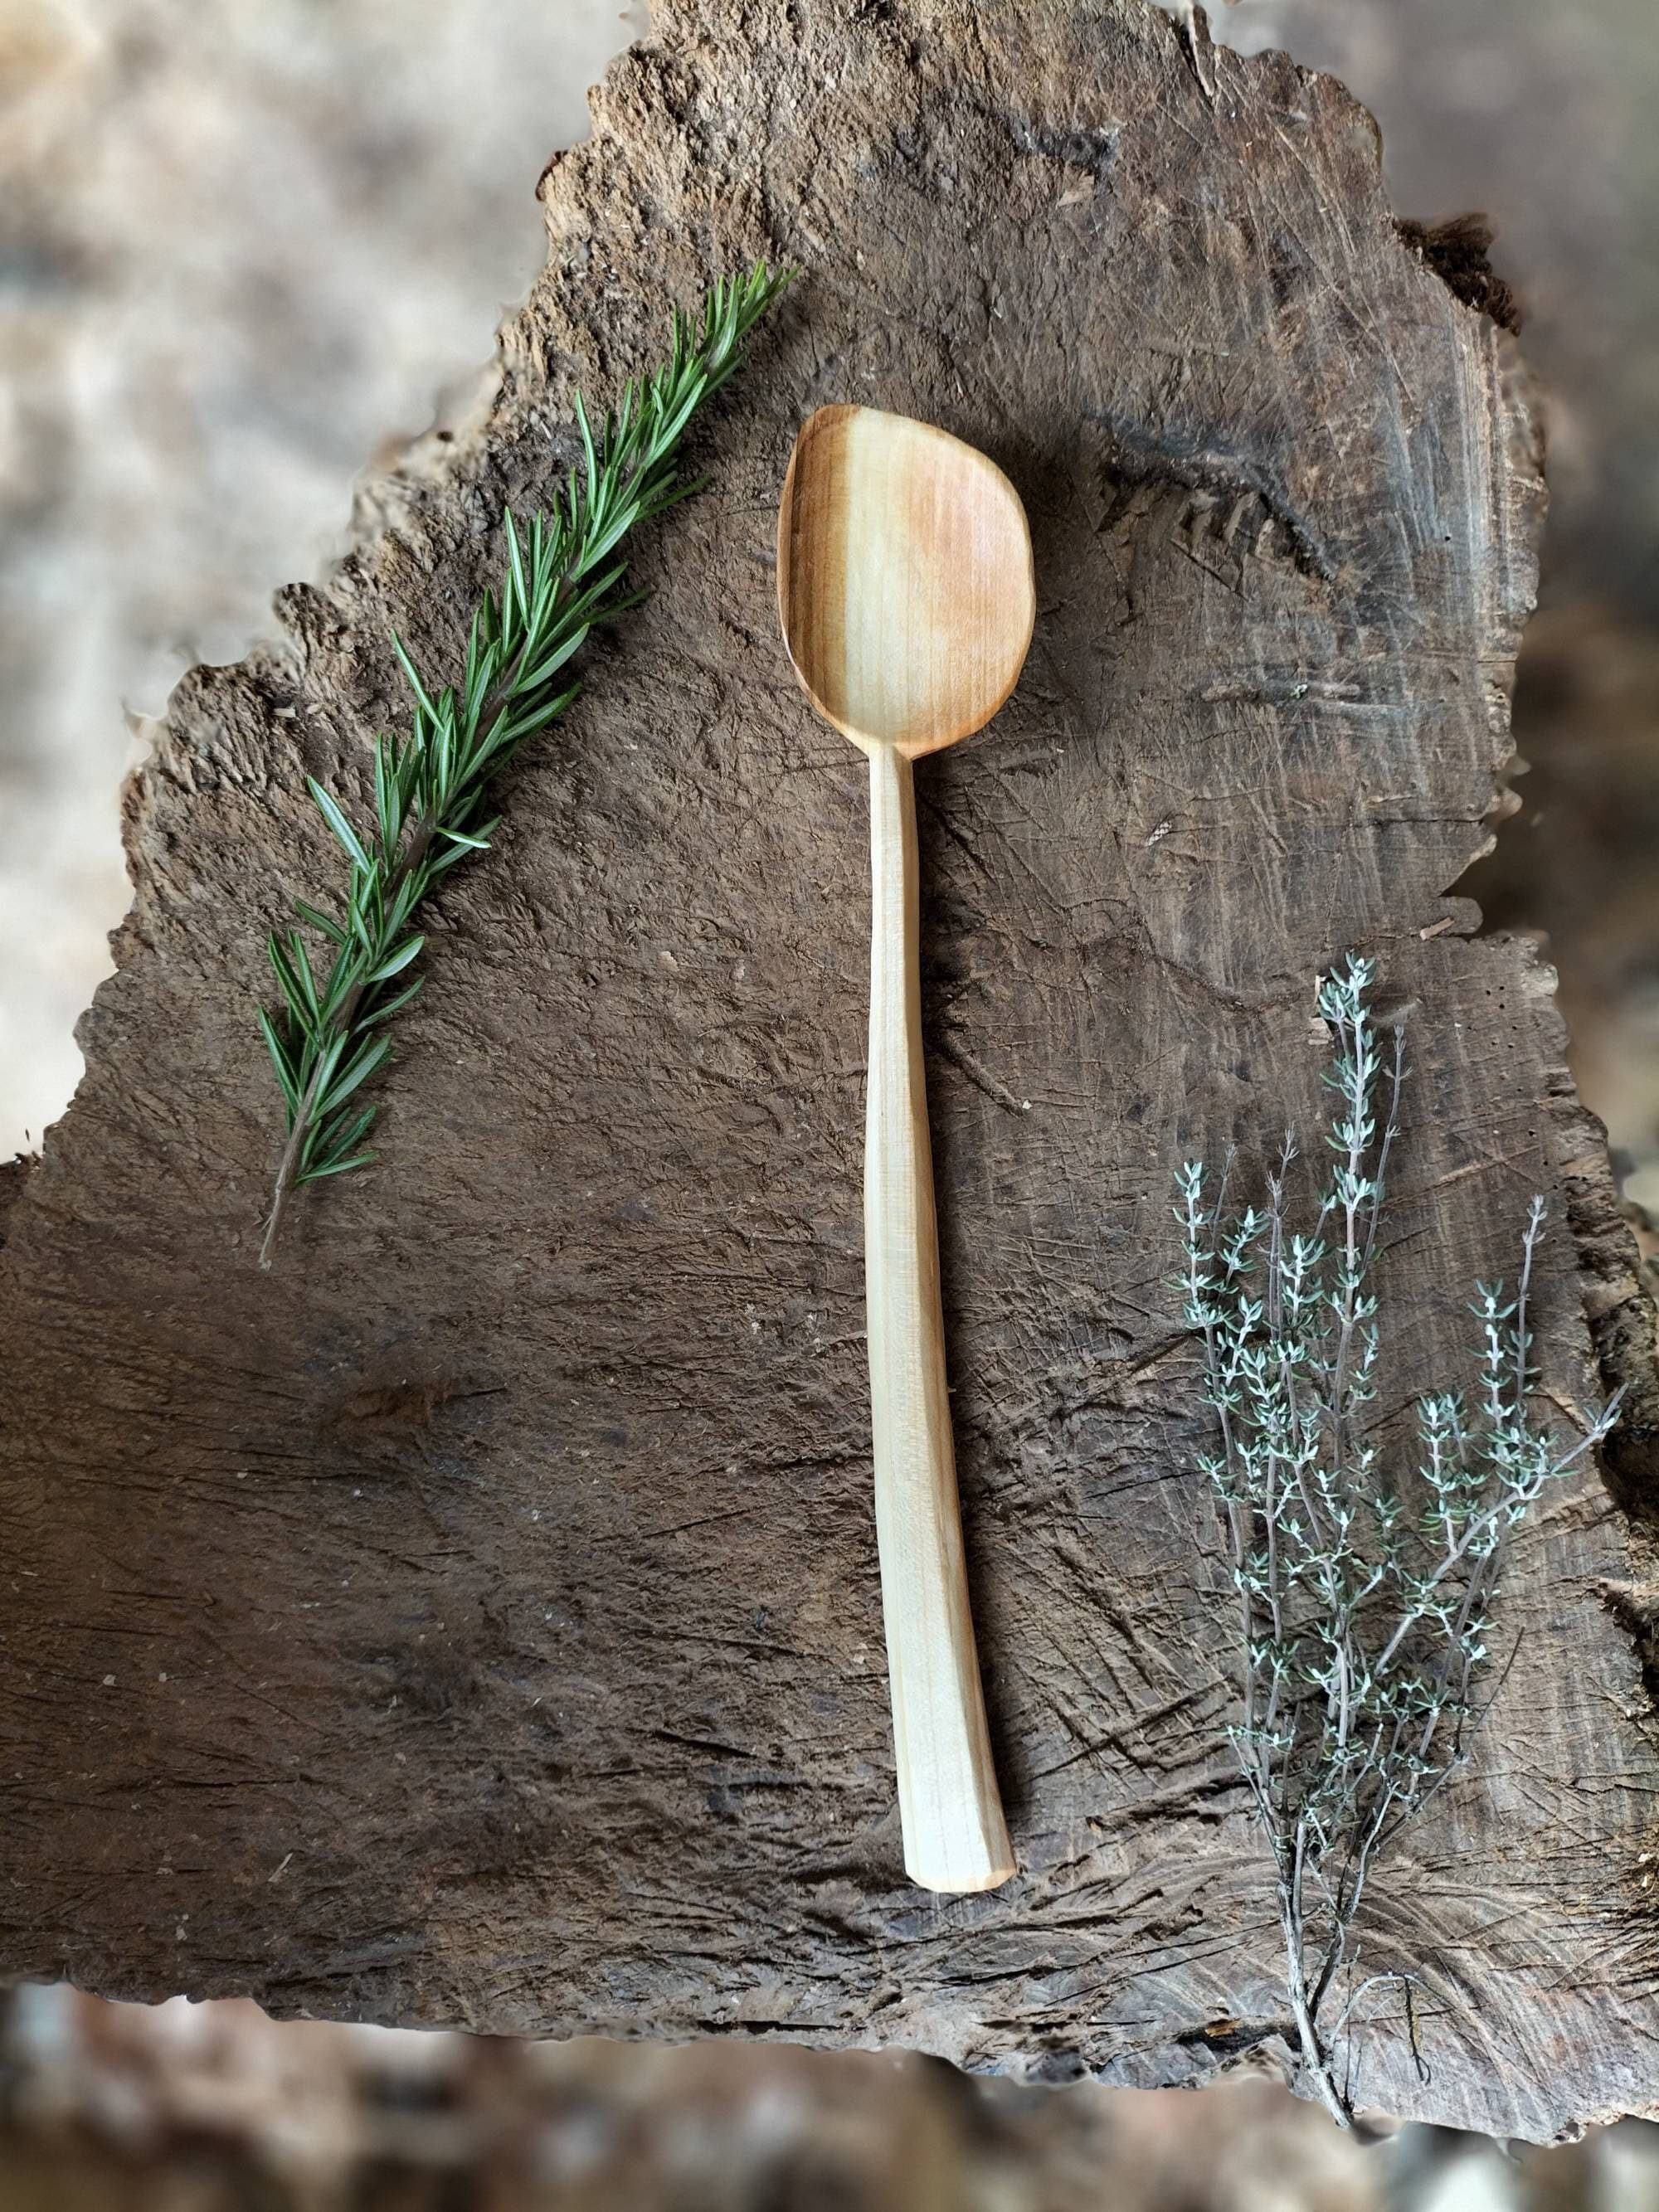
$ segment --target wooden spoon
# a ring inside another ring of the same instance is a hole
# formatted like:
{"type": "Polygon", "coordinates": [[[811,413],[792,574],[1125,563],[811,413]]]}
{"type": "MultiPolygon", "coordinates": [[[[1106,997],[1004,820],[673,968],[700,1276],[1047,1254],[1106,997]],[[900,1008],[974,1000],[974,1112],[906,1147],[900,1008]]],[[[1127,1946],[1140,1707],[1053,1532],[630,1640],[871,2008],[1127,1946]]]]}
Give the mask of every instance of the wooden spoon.
{"type": "Polygon", "coordinates": [[[934,427],[871,409],[832,405],[813,415],[798,438],[782,495],[778,541],[779,605],[789,653],[814,707],[870,757],[872,930],[865,1196],[867,1313],[877,1522],[906,1871],[919,1886],[951,1893],[993,1888],[1015,1871],[990,1751],[966,1582],[945,1362],[936,1223],[921,1030],[914,760],[981,729],[1012,692],[1028,651],[1036,610],[1031,549],[1024,512],[1011,483],[984,455],[934,427]]]}

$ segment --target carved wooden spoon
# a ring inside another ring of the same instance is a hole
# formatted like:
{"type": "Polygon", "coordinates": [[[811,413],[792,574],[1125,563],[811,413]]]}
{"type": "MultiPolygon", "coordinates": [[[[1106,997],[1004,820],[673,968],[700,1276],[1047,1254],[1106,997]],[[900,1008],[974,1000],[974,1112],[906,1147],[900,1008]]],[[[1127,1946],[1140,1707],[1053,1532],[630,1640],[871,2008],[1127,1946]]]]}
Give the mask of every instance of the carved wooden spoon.
{"type": "Polygon", "coordinates": [[[876,1510],[905,1865],[915,1883],[944,1893],[989,1889],[1015,1871],[989,1746],[966,1582],[945,1361],[932,1164],[921,1032],[914,760],[981,729],[1012,691],[1030,646],[1035,609],[1032,554],[1024,511],[1008,479],[984,455],[934,427],[870,409],[832,405],[813,415],[798,438],[782,495],[777,551],[780,606],[787,649],[814,707],[870,757],[872,931],[865,1195],[867,1328],[872,1389],[876,1510]]]}

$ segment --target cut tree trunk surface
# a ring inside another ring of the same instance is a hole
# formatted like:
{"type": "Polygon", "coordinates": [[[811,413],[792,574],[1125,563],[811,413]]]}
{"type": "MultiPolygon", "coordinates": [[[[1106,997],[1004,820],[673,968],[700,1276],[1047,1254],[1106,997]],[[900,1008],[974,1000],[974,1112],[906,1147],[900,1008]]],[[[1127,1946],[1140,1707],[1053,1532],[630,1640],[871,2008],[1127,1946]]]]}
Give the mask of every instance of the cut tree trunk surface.
{"type": "Polygon", "coordinates": [[[1370,950],[1414,1039],[1384,1294],[1400,1314],[1386,1411],[1462,1376],[1472,1280],[1510,1271],[1530,1192],[1552,1200],[1540,1356],[1568,1416],[1617,1379],[1640,1386],[1611,1468],[1550,1497],[1516,1549],[1501,1620],[1514,1659],[1476,1759],[1382,1871],[1365,1921],[1365,1966],[1418,1970],[1422,2073],[1396,2021],[1367,2040],[1360,2102],[1532,2136],[1659,2094],[1652,1630],[1650,1334],[1597,1128],[1573,1097],[1546,970],[1449,891],[1488,836],[1542,504],[1538,445],[1512,343],[1394,228],[1370,119],[1332,81],[1204,49],[1135,0],[1073,7],[678,0],[595,98],[596,137],[548,172],[550,270],[506,334],[501,390],[472,433],[411,455],[328,585],[283,595],[281,643],[186,679],[128,805],[135,904],[85,1030],[86,1081],[6,1213],[0,1966],[128,1996],[249,1992],[275,2009],[535,2033],[733,2033],[908,2044],[1042,2078],[1181,2083],[1285,2031],[1268,1871],[1229,1755],[1231,1637],[1204,1581],[1195,1357],[1180,1329],[1170,1177],[1182,1156],[1261,1152],[1320,1109],[1313,977],[1349,945],[1370,950]],[[992,729],[921,769],[927,1042],[957,1436],[981,1656],[1020,1875],[989,1895],[941,1900],[902,1880],[872,1514],[859,1194],[868,910],[862,763],[798,692],[776,633],[770,547],[779,483],[800,422],[832,399],[920,414],[988,450],[1016,481],[1033,521],[1041,611],[1026,678],[992,729]],[[580,706],[515,771],[495,852],[449,880],[386,1101],[379,1166],[301,1205],[272,1276],[254,1264],[279,1122],[252,1018],[269,922],[340,877],[304,774],[368,793],[370,738],[405,717],[390,629],[431,670],[454,665],[511,504],[550,499],[573,453],[572,404],[655,357],[666,304],[762,251],[806,273],[698,437],[712,487],[653,530],[640,566],[655,596],[594,653],[580,706]]]}

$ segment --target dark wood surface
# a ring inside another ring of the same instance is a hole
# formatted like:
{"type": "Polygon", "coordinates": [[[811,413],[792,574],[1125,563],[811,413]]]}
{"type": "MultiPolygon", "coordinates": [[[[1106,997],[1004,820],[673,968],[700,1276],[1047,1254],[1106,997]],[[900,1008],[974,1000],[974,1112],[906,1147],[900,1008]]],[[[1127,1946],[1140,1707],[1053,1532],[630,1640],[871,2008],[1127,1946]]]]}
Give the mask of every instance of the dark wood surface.
{"type": "Polygon", "coordinates": [[[1503,1617],[1515,1658],[1479,1757],[1377,1883],[1366,1960],[1419,1971],[1425,2081],[1398,2033],[1371,2039],[1361,2101],[1527,2136],[1654,2100],[1659,1930],[1646,1885],[1659,1768],[1640,1656],[1650,1639],[1650,1334],[1599,1139],[1566,1079],[1547,970],[1449,894],[1488,835],[1542,504],[1539,453],[1515,346],[1395,232],[1370,121],[1332,81],[1191,47],[1138,0],[1084,7],[677,0],[596,98],[596,137],[549,171],[550,272],[505,334],[501,390],[471,434],[421,448],[369,501],[360,549],[325,586],[283,593],[277,645],[185,682],[128,807],[136,903],[85,1030],[87,1079],[3,1218],[0,1967],[130,1996],[247,1991],[276,2009],[542,2033],[741,2033],[908,2044],[1043,2078],[1177,2083],[1280,2030],[1267,1870],[1229,1763],[1229,1640],[1202,1586],[1194,1359],[1179,1329],[1169,1184],[1183,1154],[1262,1146],[1319,1108],[1313,976],[1350,945],[1378,955],[1387,1004],[1413,1003],[1413,1066],[1383,1290],[1398,1317],[1385,1413],[1458,1373],[1471,1280],[1509,1269],[1530,1193],[1552,1199],[1541,1353],[1565,1419],[1614,1378],[1641,1384],[1612,1470],[1552,1498],[1516,1547],[1503,1617]],[[939,1901],[901,1879],[870,1499],[859,1206],[867,889],[860,762],[810,714],[777,641],[770,551],[778,485],[799,422],[836,398],[926,415],[994,454],[1029,505],[1041,611],[1026,679],[989,732],[921,769],[928,1045],[958,1452],[992,1723],[1023,1873],[988,1897],[939,1901]],[[570,404],[655,356],[665,303],[763,250],[806,274],[697,440],[712,488],[654,530],[639,567],[656,596],[597,651],[569,723],[516,769],[496,852],[451,880],[386,1098],[380,1165],[300,1206],[272,1276],[254,1261],[279,1123],[251,1014],[270,920],[338,877],[304,773],[363,789],[370,738],[404,714],[387,630],[443,666],[498,556],[500,508],[550,497],[571,453],[570,404]]]}

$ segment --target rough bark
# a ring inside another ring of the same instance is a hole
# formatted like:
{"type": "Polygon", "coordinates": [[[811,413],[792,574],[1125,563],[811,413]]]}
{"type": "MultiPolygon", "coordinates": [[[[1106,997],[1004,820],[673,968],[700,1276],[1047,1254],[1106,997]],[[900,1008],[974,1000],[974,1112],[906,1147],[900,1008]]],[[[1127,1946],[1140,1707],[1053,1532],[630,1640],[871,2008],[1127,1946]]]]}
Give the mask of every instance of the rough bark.
{"type": "Polygon", "coordinates": [[[324,586],[285,592],[278,645],[186,679],[129,805],[135,905],[85,1030],[87,1079],[6,1219],[2,1962],[123,1996],[249,1991],[273,2008],[540,2033],[738,2033],[908,2044],[1041,2078],[1179,2083],[1283,2031],[1269,1880],[1225,1747],[1231,1650],[1200,1575],[1194,1359],[1178,1328],[1169,1183],[1182,1154],[1261,1146],[1318,1106],[1311,979],[1346,946],[1373,949],[1416,1038],[1386,1292],[1399,1312],[1393,1406],[1456,1363],[1471,1279],[1504,1272],[1534,1187],[1556,1206],[1540,1306],[1549,1384],[1569,1413],[1609,1377],[1644,1380],[1608,1491],[1593,1471],[1539,1514],[1515,1554],[1504,1617],[1519,1646],[1478,1758],[1383,1874],[1367,1922],[1367,1964],[1419,1969],[1426,2081],[1397,2032],[1369,2042],[1362,2102],[1522,2135],[1653,2101],[1659,2070],[1648,1850],[1659,1764],[1638,1648],[1651,1643],[1650,1331],[1598,1134],[1565,1077],[1547,975],[1522,941],[1480,939],[1451,887],[1481,846],[1508,752],[1507,683],[1534,581],[1540,462],[1513,346],[1396,236],[1369,118],[1330,80],[1205,51],[1133,0],[1079,7],[678,0],[596,96],[596,137],[549,171],[550,271],[504,336],[505,378],[485,419],[380,488],[358,550],[324,586]],[[988,449],[1020,485],[1034,525],[1042,611],[1025,682],[993,729],[921,772],[930,1072],[961,1480],[993,1723],[1023,1874],[992,1895],[942,1902],[901,1880],[870,1501],[858,1194],[867,906],[860,760],[811,718],[775,639],[769,536],[784,461],[805,412],[834,398],[920,412],[988,449]],[[274,1277],[253,1265],[278,1119],[250,1016],[267,922],[337,873],[302,788],[307,769],[362,789],[370,736],[403,712],[388,630],[441,666],[497,555],[500,510],[550,495],[571,452],[570,402],[652,357],[665,301],[759,250],[805,264],[793,299],[702,437],[713,486],[658,529],[641,563],[656,596],[599,651],[569,724],[517,769],[496,852],[450,880],[385,1109],[380,1166],[301,1208],[274,1277]]]}

